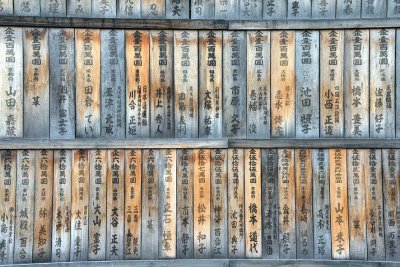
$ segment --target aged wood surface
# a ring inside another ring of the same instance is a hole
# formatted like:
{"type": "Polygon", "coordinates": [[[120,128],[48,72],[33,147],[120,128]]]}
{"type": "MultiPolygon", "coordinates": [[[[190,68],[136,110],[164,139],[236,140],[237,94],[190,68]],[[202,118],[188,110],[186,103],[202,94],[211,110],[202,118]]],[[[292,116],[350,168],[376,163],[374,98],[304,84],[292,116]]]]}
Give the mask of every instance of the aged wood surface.
{"type": "Polygon", "coordinates": [[[21,0],[14,0],[14,15],[21,16],[40,16],[40,0],[31,0],[27,1],[21,0]]]}
{"type": "Polygon", "coordinates": [[[287,15],[287,19],[302,19],[311,18],[311,0],[305,0],[301,1],[293,0],[288,0],[287,15]]]}
{"type": "Polygon", "coordinates": [[[322,1],[312,1],[312,18],[315,19],[334,19],[336,14],[336,0],[324,0],[322,1]]]}
{"type": "Polygon", "coordinates": [[[92,16],[92,17],[109,18],[114,18],[116,17],[117,9],[117,5],[116,0],[91,0],[92,16]]]}
{"type": "Polygon", "coordinates": [[[40,10],[40,16],[45,17],[66,17],[67,11],[67,0],[41,0],[40,3],[41,3],[40,10]]]}
{"type": "Polygon", "coordinates": [[[123,18],[136,19],[141,18],[141,1],[139,0],[128,0],[130,1],[124,0],[117,0],[117,7],[118,5],[117,16],[119,18],[123,18]]]}
{"type": "Polygon", "coordinates": [[[68,0],[67,11],[67,16],[70,17],[90,18],[92,14],[91,0],[68,0]]]}

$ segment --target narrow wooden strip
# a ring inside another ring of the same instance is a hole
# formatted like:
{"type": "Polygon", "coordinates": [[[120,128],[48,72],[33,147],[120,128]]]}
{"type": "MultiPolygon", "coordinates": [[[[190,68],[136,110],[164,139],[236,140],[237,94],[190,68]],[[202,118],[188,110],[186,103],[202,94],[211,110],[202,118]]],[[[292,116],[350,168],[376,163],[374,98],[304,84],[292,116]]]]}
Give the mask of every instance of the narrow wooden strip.
{"type": "Polygon", "coordinates": [[[52,241],[53,202],[54,171],[53,150],[36,150],[35,175],[35,201],[34,224],[33,234],[34,238],[33,243],[33,262],[47,262],[51,261],[52,251],[51,253],[52,241]]]}
{"type": "Polygon", "coordinates": [[[117,11],[117,0],[92,0],[92,17],[107,18],[114,18],[118,15],[116,15],[117,11]]]}
{"type": "Polygon", "coordinates": [[[211,216],[210,181],[210,150],[206,149],[196,149],[193,151],[194,159],[194,195],[193,204],[194,210],[194,234],[193,232],[194,240],[194,258],[199,258],[206,259],[211,257],[211,216]]]}
{"type": "Polygon", "coordinates": [[[240,260],[230,261],[230,266],[235,267],[256,267],[273,266],[280,267],[297,265],[306,266],[332,267],[335,266],[359,266],[374,267],[378,267],[383,265],[391,267],[395,267],[399,264],[395,262],[372,262],[366,261],[344,260],[317,260],[319,261],[313,260],[306,260],[294,259],[292,260],[273,260],[275,261],[267,260],[240,260]]]}
{"type": "Polygon", "coordinates": [[[313,216],[314,212],[313,205],[313,175],[312,154],[312,150],[308,149],[295,150],[295,163],[296,195],[296,238],[297,258],[308,259],[312,259],[315,257],[314,244],[314,227],[318,227],[314,225],[313,216]]]}
{"type": "Polygon", "coordinates": [[[193,233],[194,221],[194,207],[193,202],[195,192],[193,188],[194,176],[194,151],[187,149],[179,149],[177,152],[177,167],[176,165],[177,173],[177,208],[176,221],[177,227],[177,258],[193,259],[194,253],[194,242],[195,238],[193,233]]]}
{"type": "Polygon", "coordinates": [[[211,164],[210,162],[211,169],[211,252],[212,258],[228,258],[228,214],[227,210],[228,204],[227,183],[228,169],[228,151],[225,149],[211,149],[211,164]]]}
{"type": "Polygon", "coordinates": [[[207,0],[203,1],[191,0],[190,3],[190,7],[191,13],[190,15],[191,19],[196,19],[213,20],[215,16],[215,0],[207,0]]]}
{"type": "Polygon", "coordinates": [[[234,20],[239,18],[239,1],[241,0],[229,0],[225,1],[215,1],[215,19],[220,20],[218,19],[227,20],[234,20]]]}
{"type": "MultiPolygon", "coordinates": [[[[2,265],[9,264],[13,264],[14,248],[15,241],[14,237],[16,224],[15,226],[16,183],[17,173],[16,164],[17,160],[16,156],[18,152],[9,150],[1,150],[0,153],[0,202],[0,222],[2,231],[0,231],[0,244],[2,244],[0,248],[0,262],[2,265]]],[[[31,231],[30,235],[32,235],[31,231]]]]}
{"type": "Polygon", "coordinates": [[[71,225],[71,205],[72,167],[72,150],[54,150],[54,181],[53,204],[52,238],[52,262],[65,262],[69,261],[71,243],[70,239],[71,225]]]}
{"type": "Polygon", "coordinates": [[[312,3],[312,18],[315,19],[334,19],[336,14],[336,0],[322,0],[324,1],[313,0],[312,3]]]}
{"type": "Polygon", "coordinates": [[[75,64],[76,78],[76,138],[89,138],[100,137],[100,30],[84,29],[75,29],[76,45],[75,64]]]}
{"type": "Polygon", "coordinates": [[[141,18],[141,1],[139,0],[128,0],[130,1],[122,0],[118,0],[117,3],[118,8],[117,12],[117,16],[118,18],[137,19],[141,18]]]}
{"type": "MultiPolygon", "coordinates": [[[[396,29],[396,39],[395,41],[396,45],[395,49],[396,53],[395,56],[396,60],[395,63],[397,67],[400,63],[400,29],[396,29]]],[[[396,138],[400,138],[400,116],[395,116],[396,120],[396,138]]],[[[395,92],[395,99],[400,99],[400,83],[396,83],[395,92]]],[[[400,81],[400,68],[396,68],[396,74],[395,72],[396,77],[396,81],[400,81]]],[[[399,114],[400,110],[400,101],[396,101],[396,114],[399,114]]],[[[399,13],[400,11],[400,3],[399,5],[399,13]]]]}
{"type": "Polygon", "coordinates": [[[29,138],[49,138],[49,82],[49,58],[48,35],[48,30],[44,28],[24,28],[24,137],[29,138]]]}
{"type": "Polygon", "coordinates": [[[89,169],[89,174],[90,178],[89,183],[89,194],[88,229],[88,238],[89,242],[88,253],[88,260],[106,260],[107,226],[107,184],[108,184],[107,177],[108,166],[107,150],[102,150],[98,149],[96,150],[89,150],[88,155],[90,164],[89,169]]]}
{"type": "Polygon", "coordinates": [[[344,61],[344,31],[338,30],[325,30],[320,32],[320,137],[327,138],[340,137],[344,137],[344,105],[343,101],[344,93],[343,75],[344,61]]]}
{"type": "Polygon", "coordinates": [[[71,221],[71,238],[70,261],[88,261],[88,248],[89,246],[88,239],[89,231],[88,233],[89,223],[88,219],[89,207],[89,186],[90,164],[87,150],[73,150],[72,176],[71,221]]]}
{"type": "Polygon", "coordinates": [[[141,188],[142,180],[142,154],[141,150],[125,150],[125,215],[124,222],[125,226],[124,247],[124,259],[140,259],[141,251],[141,244],[142,240],[141,231],[142,221],[141,223],[142,213],[142,208],[141,210],[142,200],[141,188]]]}
{"type": "Polygon", "coordinates": [[[125,205],[124,196],[124,188],[125,184],[124,173],[125,154],[123,150],[107,150],[107,228],[106,256],[106,260],[122,260],[124,255],[124,203],[125,205]]]}
{"type": "Polygon", "coordinates": [[[263,229],[262,245],[263,251],[263,258],[268,259],[279,259],[279,223],[278,218],[279,214],[278,203],[278,151],[274,149],[262,149],[262,163],[261,167],[262,177],[262,195],[263,229]]]}
{"type": "Polygon", "coordinates": [[[200,31],[199,34],[199,138],[222,138],[222,31],[200,31]]]}
{"type": "Polygon", "coordinates": [[[115,30],[102,30],[101,33],[101,111],[101,136],[104,138],[125,138],[125,121],[126,117],[125,112],[126,108],[125,101],[126,94],[125,89],[125,82],[126,78],[125,73],[125,34],[123,30],[115,30]]]}
{"type": "Polygon", "coordinates": [[[11,0],[4,0],[1,2],[0,9],[0,15],[5,16],[13,15],[14,12],[13,3],[15,1],[11,0]]]}
{"type": "Polygon", "coordinates": [[[170,0],[166,1],[166,19],[190,19],[189,15],[190,5],[190,0],[178,0],[180,1],[174,0],[170,0]]]}
{"type": "Polygon", "coordinates": [[[175,138],[197,138],[199,129],[198,116],[198,35],[198,31],[174,31],[174,63],[175,109],[175,138]]]}
{"type": "Polygon", "coordinates": [[[50,139],[75,139],[75,63],[74,65],[75,46],[74,29],[50,29],[49,34],[50,78],[49,82],[50,96],[50,139]]]}
{"type": "Polygon", "coordinates": [[[126,138],[128,139],[138,137],[150,137],[150,111],[149,72],[149,50],[150,46],[149,33],[148,31],[125,31],[126,65],[126,138]]]}
{"type": "Polygon", "coordinates": [[[346,155],[346,149],[329,149],[329,164],[330,186],[330,201],[331,223],[332,253],[332,259],[338,260],[349,259],[349,229],[348,206],[347,174],[346,155]]]}
{"type": "Polygon", "coordinates": [[[383,0],[362,0],[362,6],[361,17],[364,18],[386,18],[387,10],[387,1],[383,0]]]}
{"type": "Polygon", "coordinates": [[[244,197],[244,149],[229,149],[228,152],[228,236],[229,258],[233,258],[236,259],[245,257],[245,223],[244,218],[245,214],[244,197]]]}
{"type": "Polygon", "coordinates": [[[36,153],[32,150],[20,150],[17,151],[16,194],[15,227],[14,264],[32,263],[33,241],[34,222],[35,186],[35,169],[36,153]]]}
{"type": "Polygon", "coordinates": [[[174,68],[173,49],[173,31],[152,31],[150,33],[150,95],[151,129],[151,137],[155,138],[159,137],[163,138],[174,137],[174,109],[173,105],[174,101],[174,97],[173,90],[174,86],[173,73],[174,68]]]}
{"type": "Polygon", "coordinates": [[[319,124],[320,120],[319,107],[319,84],[320,86],[319,75],[315,75],[315,70],[319,69],[320,60],[319,55],[319,31],[296,31],[296,64],[296,123],[296,138],[319,138],[319,124]]]}
{"type": "Polygon", "coordinates": [[[311,0],[298,1],[296,0],[288,0],[288,8],[287,19],[304,19],[311,18],[311,14],[312,10],[311,9],[311,0]]]}
{"type": "Polygon", "coordinates": [[[270,32],[260,31],[248,31],[247,34],[247,107],[246,111],[247,117],[247,138],[270,138],[270,67],[270,46],[271,42],[270,37],[270,32]]]}
{"type": "Polygon", "coordinates": [[[390,18],[396,18],[400,17],[400,3],[398,1],[394,0],[388,0],[387,6],[387,17],[390,18]]]}
{"type": "Polygon", "coordinates": [[[67,0],[41,0],[40,15],[42,17],[66,17],[67,11],[67,0]]]}
{"type": "Polygon", "coordinates": [[[23,137],[23,81],[24,83],[23,76],[23,28],[0,27],[0,65],[2,66],[0,69],[0,75],[2,78],[0,85],[0,138],[23,137]]]}
{"type": "Polygon", "coordinates": [[[141,0],[141,18],[146,19],[165,19],[166,11],[166,6],[165,0],[141,0]]]}
{"type": "Polygon", "coordinates": [[[223,34],[223,136],[227,138],[246,138],[246,65],[246,39],[245,32],[241,31],[224,31],[223,34]]]}
{"type": "Polygon", "coordinates": [[[261,258],[263,249],[262,248],[262,201],[261,194],[262,196],[261,187],[261,149],[245,149],[244,153],[245,167],[245,177],[244,188],[245,190],[244,195],[245,201],[244,205],[245,209],[245,228],[246,258],[261,258]]]}
{"type": "Polygon", "coordinates": [[[21,0],[14,0],[14,15],[17,16],[28,16],[32,17],[33,16],[38,17],[41,15],[40,4],[40,0],[31,0],[27,1],[21,0]]]}
{"type": "Polygon", "coordinates": [[[91,4],[92,0],[68,0],[67,5],[68,3],[67,10],[67,16],[70,17],[90,18],[92,13],[91,4]]]}
{"type": "Polygon", "coordinates": [[[269,20],[286,20],[287,16],[287,0],[264,0],[263,3],[263,18],[269,20]]]}
{"type": "Polygon", "coordinates": [[[317,149],[313,149],[312,153],[313,187],[312,197],[313,199],[313,213],[314,235],[314,247],[315,259],[321,259],[330,260],[332,253],[331,221],[330,202],[330,167],[329,150],[317,149]]]}
{"type": "Polygon", "coordinates": [[[261,20],[263,16],[263,8],[262,10],[263,4],[263,0],[256,0],[252,1],[248,0],[239,0],[239,15],[238,19],[243,20],[261,20]]]}
{"type": "Polygon", "coordinates": [[[350,0],[352,1],[344,0],[337,0],[336,13],[336,18],[341,19],[349,18],[353,19],[356,18],[360,18],[361,14],[361,4],[362,0],[350,0]]]}

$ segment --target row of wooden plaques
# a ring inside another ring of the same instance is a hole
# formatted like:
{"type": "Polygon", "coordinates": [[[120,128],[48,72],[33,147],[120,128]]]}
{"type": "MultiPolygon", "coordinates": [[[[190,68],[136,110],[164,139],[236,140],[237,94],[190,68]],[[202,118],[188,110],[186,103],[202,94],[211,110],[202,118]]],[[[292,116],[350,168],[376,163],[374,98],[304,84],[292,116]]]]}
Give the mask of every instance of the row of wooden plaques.
{"type": "Polygon", "coordinates": [[[223,1],[209,0],[111,0],[0,0],[0,15],[7,16],[13,15],[18,16],[67,17],[100,18],[165,19],[212,19],[235,20],[274,20],[297,19],[340,19],[400,17],[400,2],[396,0],[281,0],[227,0],[223,1]]]}
{"type": "Polygon", "coordinates": [[[110,260],[129,259],[252,258],[282,259],[351,259],[377,261],[400,261],[400,150],[390,149],[215,149],[168,149],[156,150],[0,150],[0,264],[60,261],[110,260]]]}

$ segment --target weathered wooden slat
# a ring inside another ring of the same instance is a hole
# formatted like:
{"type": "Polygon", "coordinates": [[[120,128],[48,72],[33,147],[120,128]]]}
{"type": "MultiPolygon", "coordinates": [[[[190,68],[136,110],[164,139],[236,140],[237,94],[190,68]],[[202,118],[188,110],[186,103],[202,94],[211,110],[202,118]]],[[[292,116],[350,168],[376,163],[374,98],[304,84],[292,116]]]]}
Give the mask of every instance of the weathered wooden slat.
{"type": "Polygon", "coordinates": [[[142,235],[141,237],[142,215],[142,194],[141,190],[142,180],[142,154],[141,150],[125,150],[125,218],[124,255],[124,259],[139,259],[142,251],[141,245],[142,235]]]}
{"type": "Polygon", "coordinates": [[[373,261],[385,261],[385,246],[384,242],[385,230],[383,198],[382,183],[383,179],[382,172],[382,151],[379,149],[372,149],[368,151],[368,158],[366,158],[367,162],[365,182],[366,194],[366,217],[367,239],[367,250],[368,260],[373,261]]]}
{"type": "Polygon", "coordinates": [[[320,121],[319,114],[320,107],[319,94],[319,84],[320,86],[319,75],[315,75],[315,71],[319,69],[319,31],[296,31],[296,39],[295,43],[296,47],[296,68],[296,90],[296,138],[319,138],[320,121]]]}
{"type": "Polygon", "coordinates": [[[239,1],[241,0],[229,0],[225,1],[215,1],[215,19],[220,20],[218,19],[227,20],[234,20],[239,18],[239,1]]]}
{"type": "Polygon", "coordinates": [[[92,0],[92,17],[107,18],[115,18],[117,15],[117,0],[92,0]]]}
{"type": "Polygon", "coordinates": [[[228,165],[228,151],[225,149],[211,149],[211,161],[210,165],[211,169],[211,258],[228,258],[228,214],[227,210],[228,204],[228,197],[227,193],[228,189],[227,185],[228,165]]]}
{"type": "Polygon", "coordinates": [[[89,138],[100,137],[100,100],[101,96],[100,89],[100,30],[86,29],[75,29],[76,48],[75,61],[76,83],[76,138],[89,138]]]}
{"type": "Polygon", "coordinates": [[[345,107],[344,111],[345,115],[345,137],[350,138],[369,138],[369,52],[369,30],[364,30],[357,29],[353,30],[345,30],[345,62],[344,75],[345,95],[344,99],[345,103],[345,107]]]}
{"type": "Polygon", "coordinates": [[[337,260],[349,259],[349,229],[348,206],[347,168],[346,161],[346,149],[330,149],[329,152],[330,197],[331,227],[332,249],[332,259],[337,260]]]}
{"type": "Polygon", "coordinates": [[[197,149],[193,151],[194,161],[194,196],[193,200],[194,214],[194,234],[193,232],[194,240],[194,258],[199,258],[206,259],[211,257],[211,202],[210,173],[211,169],[210,164],[210,158],[211,154],[209,149],[197,149]]]}
{"type": "Polygon", "coordinates": [[[272,260],[274,261],[268,260],[240,260],[230,261],[230,267],[261,267],[272,266],[277,267],[282,266],[280,267],[295,266],[307,266],[330,267],[337,266],[350,267],[355,266],[359,267],[363,266],[370,267],[379,267],[383,265],[385,266],[392,267],[398,266],[398,263],[392,262],[375,262],[348,260],[307,260],[296,259],[292,260],[272,260]]]}
{"type": "Polygon", "coordinates": [[[297,249],[296,242],[296,220],[295,216],[296,208],[296,197],[295,191],[296,187],[295,182],[295,153],[294,149],[280,149],[278,152],[278,194],[279,226],[279,251],[280,259],[285,259],[296,258],[296,253],[297,249]]]}
{"type": "Polygon", "coordinates": [[[397,212],[400,208],[400,195],[399,182],[398,178],[400,174],[399,162],[400,154],[400,150],[396,149],[383,149],[382,152],[383,178],[383,192],[384,200],[383,198],[384,208],[384,225],[386,257],[387,261],[400,261],[400,237],[398,233],[400,222],[400,214],[397,212]]]}
{"type": "Polygon", "coordinates": [[[263,258],[272,259],[279,259],[279,223],[278,218],[279,214],[278,205],[278,154],[277,150],[271,149],[262,149],[262,163],[261,167],[262,175],[262,195],[263,233],[262,241],[263,249],[263,258]]]}
{"type": "Polygon", "coordinates": [[[239,15],[238,19],[243,20],[261,20],[263,17],[263,8],[262,10],[263,4],[263,0],[251,0],[253,1],[247,0],[239,0],[239,15]]]}
{"type": "Polygon", "coordinates": [[[125,203],[124,198],[124,185],[125,187],[124,171],[125,155],[124,150],[119,150],[116,149],[107,151],[107,224],[107,231],[106,254],[106,260],[122,260],[124,255],[124,207],[125,203]]]}
{"type": "MultiPolygon", "coordinates": [[[[0,231],[0,244],[2,244],[0,248],[0,264],[4,265],[7,264],[13,264],[14,249],[15,219],[16,189],[17,159],[16,157],[18,152],[9,150],[0,150],[0,185],[1,183],[0,192],[0,222],[2,231],[0,231]]],[[[28,246],[32,247],[32,243],[28,246]]]]}
{"type": "Polygon", "coordinates": [[[367,235],[366,228],[365,191],[366,190],[365,185],[367,161],[367,150],[359,149],[352,149],[347,151],[347,166],[348,194],[349,226],[350,254],[350,260],[367,260],[367,244],[366,240],[367,235]]]}
{"type": "Polygon", "coordinates": [[[198,53],[198,31],[174,31],[174,61],[175,111],[175,138],[198,138],[198,53]]]}
{"type": "Polygon", "coordinates": [[[35,203],[33,241],[33,262],[50,262],[52,255],[52,223],[53,214],[52,209],[53,205],[53,189],[54,173],[53,150],[36,150],[35,171],[35,203]]]}
{"type": "Polygon", "coordinates": [[[90,165],[89,168],[89,192],[88,231],[89,239],[88,256],[88,260],[106,260],[107,227],[107,187],[108,183],[107,176],[107,171],[109,167],[107,155],[107,150],[102,150],[98,149],[96,150],[90,150],[88,153],[90,165]]]}
{"type": "MultiPolygon", "coordinates": [[[[71,207],[72,165],[72,150],[54,150],[54,181],[53,204],[52,236],[52,253],[51,262],[65,262],[69,261],[70,253],[71,211],[71,207]]],[[[26,151],[22,151],[22,156],[24,157],[23,153],[26,151]]]]}
{"type": "Polygon", "coordinates": [[[191,8],[190,6],[191,11],[190,18],[192,19],[196,19],[213,20],[215,16],[215,0],[206,0],[202,1],[192,0],[190,2],[191,8]]]}
{"type": "Polygon", "coordinates": [[[312,197],[313,199],[313,212],[314,234],[314,247],[315,259],[321,259],[330,260],[332,255],[331,236],[331,224],[330,201],[330,187],[329,150],[317,149],[313,149],[312,153],[313,187],[312,197]]]}
{"type": "Polygon", "coordinates": [[[263,3],[263,18],[269,20],[285,20],[287,17],[287,0],[264,0],[263,3]]]}
{"type": "Polygon", "coordinates": [[[263,250],[262,247],[262,194],[261,187],[262,183],[261,170],[261,149],[245,149],[244,153],[245,167],[244,195],[245,201],[244,200],[245,218],[245,236],[246,258],[261,258],[263,250]]]}
{"type": "Polygon", "coordinates": [[[14,260],[14,264],[32,263],[33,242],[34,216],[35,182],[35,160],[36,153],[32,150],[17,150],[16,194],[15,227],[14,260]]]}
{"type": "Polygon", "coordinates": [[[361,4],[362,0],[350,0],[352,1],[344,0],[337,0],[336,13],[336,18],[340,19],[349,18],[353,19],[356,18],[360,18],[361,14],[361,4]]]}
{"type": "MultiPolygon", "coordinates": [[[[396,60],[395,63],[397,67],[400,63],[400,29],[396,29],[396,39],[395,41],[396,45],[395,49],[396,53],[395,56],[396,60]]],[[[395,116],[396,120],[396,138],[400,138],[400,116],[395,116]]],[[[400,99],[400,83],[396,82],[395,93],[395,100],[400,99]]],[[[400,68],[396,67],[396,81],[400,81],[400,68]]],[[[400,101],[396,101],[396,114],[399,114],[400,110],[400,101]]],[[[399,5],[399,13],[400,11],[400,3],[399,5]]]]}
{"type": "Polygon", "coordinates": [[[41,0],[40,3],[41,3],[40,10],[40,16],[43,17],[66,17],[67,11],[67,0],[41,0]]]}
{"type": "Polygon", "coordinates": [[[158,259],[159,231],[158,223],[159,225],[159,176],[163,171],[163,165],[159,166],[160,158],[160,150],[147,149],[149,150],[143,150],[142,163],[142,205],[141,207],[142,211],[142,219],[141,236],[143,237],[141,243],[141,259],[158,259]]]}
{"type": "Polygon", "coordinates": [[[176,186],[177,182],[176,171],[176,149],[166,149],[161,151],[160,163],[164,165],[163,171],[159,173],[160,184],[159,187],[159,216],[160,220],[159,227],[159,241],[158,246],[159,254],[159,258],[169,258],[171,259],[176,258],[176,246],[177,234],[176,230],[177,202],[177,190],[176,186]]]}
{"type": "Polygon", "coordinates": [[[126,94],[125,87],[125,82],[126,78],[125,73],[125,34],[123,30],[102,30],[101,33],[101,136],[104,138],[125,138],[125,121],[126,117],[125,112],[126,108],[125,101],[126,94]]]}
{"type": "Polygon", "coordinates": [[[75,65],[74,63],[75,47],[74,29],[49,29],[49,46],[50,66],[49,70],[50,107],[50,138],[53,139],[75,139],[75,65]]]}
{"type": "Polygon", "coordinates": [[[370,115],[370,138],[395,138],[395,81],[396,77],[395,70],[395,29],[381,29],[379,30],[370,30],[370,71],[369,75],[370,89],[370,115]]]}
{"type": "Polygon", "coordinates": [[[174,137],[174,94],[173,90],[174,86],[173,73],[174,68],[173,47],[173,31],[152,31],[150,33],[150,97],[151,127],[151,137],[155,138],[159,137],[163,138],[174,137]]]}
{"type": "Polygon", "coordinates": [[[200,31],[199,34],[199,138],[222,138],[222,56],[222,31],[200,31]]]}
{"type": "Polygon", "coordinates": [[[223,34],[223,110],[223,136],[227,138],[246,138],[246,56],[246,36],[244,31],[224,31],[223,34]]]}
{"type": "Polygon", "coordinates": [[[68,0],[67,3],[68,4],[67,9],[67,16],[70,17],[89,18],[91,17],[92,11],[92,5],[91,7],[92,0],[68,0]]]}
{"type": "Polygon", "coordinates": [[[166,1],[166,19],[190,19],[189,13],[190,7],[190,0],[178,0],[180,1],[174,0],[170,0],[166,1]]]}
{"type": "Polygon", "coordinates": [[[165,19],[166,11],[166,6],[165,0],[141,0],[141,18],[146,19],[165,19]]]}
{"type": "Polygon", "coordinates": [[[313,208],[313,177],[312,154],[312,150],[308,149],[295,150],[295,169],[296,197],[295,195],[296,203],[296,238],[297,258],[312,259],[315,257],[314,244],[314,227],[313,214],[315,214],[313,208]]]}
{"type": "Polygon", "coordinates": [[[312,18],[315,19],[334,19],[336,14],[336,0],[324,0],[320,1],[316,0],[312,0],[312,18]]]}
{"type": "Polygon", "coordinates": [[[118,6],[117,15],[118,18],[137,19],[141,18],[141,1],[139,0],[128,0],[130,1],[122,0],[118,0],[117,5],[118,6]]]}
{"type": "Polygon", "coordinates": [[[31,138],[48,138],[49,136],[49,82],[48,30],[44,28],[24,28],[24,111],[24,137],[31,138]]]}
{"type": "Polygon", "coordinates": [[[23,137],[23,42],[22,38],[23,28],[0,27],[0,65],[2,66],[0,69],[0,77],[2,77],[2,81],[0,85],[0,138],[9,137],[23,137]]]}
{"type": "MultiPolygon", "coordinates": [[[[362,0],[362,6],[361,17],[364,18],[382,18],[382,19],[386,18],[387,12],[387,1],[383,0],[362,0]]],[[[392,0],[387,0],[390,1],[392,0]]]]}
{"type": "Polygon", "coordinates": [[[328,30],[320,32],[320,138],[344,137],[344,105],[343,101],[344,93],[343,81],[344,53],[344,31],[338,30],[328,30]]]}
{"type": "Polygon", "coordinates": [[[194,176],[194,155],[193,150],[185,149],[179,149],[177,152],[177,167],[176,165],[177,173],[177,208],[176,221],[177,227],[176,254],[177,258],[193,259],[194,253],[194,242],[195,238],[193,234],[194,219],[193,215],[194,211],[193,200],[194,192],[193,188],[194,176]]]}
{"type": "Polygon", "coordinates": [[[40,0],[31,0],[27,1],[21,0],[14,0],[14,15],[19,16],[30,16],[30,17],[34,16],[38,16],[42,15],[39,13],[41,12],[40,7],[40,0]]]}
{"type": "Polygon", "coordinates": [[[387,7],[387,17],[390,18],[398,18],[400,15],[400,3],[397,2],[399,1],[393,0],[388,0],[387,7]]]}
{"type": "Polygon", "coordinates": [[[150,137],[150,114],[149,109],[150,105],[149,78],[149,50],[150,46],[149,41],[149,31],[125,31],[126,49],[126,120],[126,138],[145,137],[150,137]]]}
{"type": "Polygon", "coordinates": [[[301,1],[293,0],[288,0],[288,4],[287,19],[304,19],[311,18],[311,12],[312,14],[311,5],[311,0],[305,0],[301,1]]]}
{"type": "Polygon", "coordinates": [[[13,15],[14,12],[13,3],[15,1],[11,0],[4,0],[2,1],[1,2],[0,11],[0,15],[2,16],[6,16],[13,15]]]}
{"type": "Polygon", "coordinates": [[[87,150],[73,150],[72,174],[71,205],[71,238],[70,261],[88,261],[88,249],[89,245],[88,238],[89,234],[88,230],[89,226],[89,186],[90,164],[87,150]]]}
{"type": "Polygon", "coordinates": [[[271,34],[271,66],[276,66],[271,69],[271,137],[286,137],[291,138],[295,136],[295,44],[295,31],[273,31],[271,34]]]}
{"type": "Polygon", "coordinates": [[[270,32],[260,31],[248,31],[247,34],[247,107],[246,111],[247,117],[247,138],[270,138],[270,58],[270,32]]]}

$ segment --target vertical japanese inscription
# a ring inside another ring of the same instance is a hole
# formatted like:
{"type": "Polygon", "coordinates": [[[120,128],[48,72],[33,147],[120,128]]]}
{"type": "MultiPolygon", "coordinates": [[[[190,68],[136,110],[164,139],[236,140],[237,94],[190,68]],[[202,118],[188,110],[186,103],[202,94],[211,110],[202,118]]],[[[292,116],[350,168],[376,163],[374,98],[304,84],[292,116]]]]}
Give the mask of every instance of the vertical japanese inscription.
{"type": "Polygon", "coordinates": [[[191,19],[214,19],[215,17],[215,0],[206,0],[200,1],[196,0],[192,0],[190,1],[191,9],[191,19]]]}
{"type": "MultiPolygon", "coordinates": [[[[386,18],[387,10],[387,1],[375,0],[362,0],[362,11],[361,17],[364,18],[386,18]]],[[[391,0],[389,0],[390,3],[391,0]]]]}
{"type": "Polygon", "coordinates": [[[288,0],[288,5],[287,18],[290,19],[304,19],[311,18],[311,0],[304,0],[300,1],[296,0],[288,0]]]}
{"type": "Polygon", "coordinates": [[[263,10],[262,8],[263,4],[263,0],[239,0],[239,19],[242,20],[261,20],[263,13],[262,15],[263,10]]]}
{"type": "Polygon", "coordinates": [[[361,14],[361,4],[362,0],[337,0],[336,5],[336,18],[341,19],[346,19],[360,18],[361,14]]]}
{"type": "Polygon", "coordinates": [[[336,14],[336,0],[313,0],[312,3],[312,18],[315,19],[334,19],[336,14]]]}
{"type": "Polygon", "coordinates": [[[66,17],[66,13],[67,9],[66,4],[67,0],[41,0],[40,15],[42,17],[66,17]]]}
{"type": "Polygon", "coordinates": [[[92,13],[91,10],[91,1],[93,0],[68,0],[67,3],[68,3],[67,10],[67,16],[69,17],[73,17],[90,18],[92,13]]]}
{"type": "Polygon", "coordinates": [[[285,20],[287,17],[287,0],[263,0],[263,18],[269,20],[285,20]]]}
{"type": "Polygon", "coordinates": [[[117,1],[115,0],[91,0],[92,7],[92,17],[101,18],[114,18],[116,17],[117,7],[117,1]]]}
{"type": "Polygon", "coordinates": [[[189,19],[190,0],[169,0],[167,1],[166,2],[166,19],[189,19]]]}
{"type": "Polygon", "coordinates": [[[117,0],[118,9],[117,14],[118,18],[128,18],[137,19],[141,18],[141,0],[117,0]]]}
{"type": "Polygon", "coordinates": [[[167,0],[141,0],[141,18],[144,19],[164,19],[166,14],[165,7],[166,3],[164,2],[167,0]]]}
{"type": "Polygon", "coordinates": [[[40,0],[14,0],[14,15],[19,16],[39,16],[41,15],[40,4],[40,0]]]}
{"type": "Polygon", "coordinates": [[[226,0],[221,1],[217,0],[216,2],[215,0],[215,19],[228,20],[234,20],[239,19],[239,1],[241,0],[226,0]]]}
{"type": "Polygon", "coordinates": [[[399,17],[400,15],[400,2],[397,0],[388,0],[387,5],[387,17],[390,18],[395,17],[399,17]]]}

